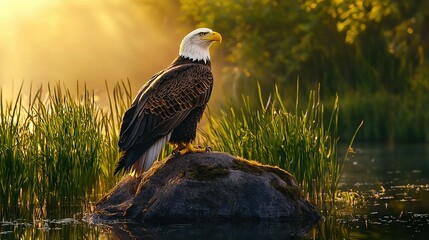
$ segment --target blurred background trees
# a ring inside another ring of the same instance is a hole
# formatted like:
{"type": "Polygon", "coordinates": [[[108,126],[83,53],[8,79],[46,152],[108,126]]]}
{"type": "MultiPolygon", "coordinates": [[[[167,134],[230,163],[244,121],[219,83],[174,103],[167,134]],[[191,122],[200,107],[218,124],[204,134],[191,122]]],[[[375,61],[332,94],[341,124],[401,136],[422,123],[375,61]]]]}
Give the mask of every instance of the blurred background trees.
{"type": "MultiPolygon", "coordinates": [[[[320,84],[322,101],[329,107],[338,93],[340,101],[340,132],[343,138],[349,138],[362,120],[366,123],[358,135],[358,140],[405,142],[429,142],[429,111],[425,110],[429,102],[429,0],[267,0],[129,0],[125,1],[109,0],[77,1],[23,0],[19,1],[0,1],[0,86],[6,99],[13,98],[22,81],[38,86],[47,82],[63,81],[68,88],[74,88],[77,80],[88,82],[88,89],[94,89],[97,98],[101,104],[106,104],[105,80],[111,85],[121,79],[129,79],[133,90],[137,90],[156,72],[165,67],[177,55],[178,45],[183,36],[197,26],[206,26],[221,32],[224,37],[222,45],[214,45],[212,49],[216,82],[210,105],[214,111],[227,95],[236,105],[241,102],[241,94],[249,95],[253,101],[257,101],[257,81],[261,87],[264,100],[278,86],[286,106],[294,108],[297,78],[300,80],[300,96],[305,99],[310,90],[316,89],[320,84]]],[[[23,92],[28,92],[28,84],[24,84],[23,92]]]]}
{"type": "MultiPolygon", "coordinates": [[[[390,0],[301,0],[280,1],[258,0],[215,1],[207,0],[180,0],[181,8],[185,15],[184,19],[196,25],[210,27],[222,33],[225,40],[222,49],[226,57],[227,66],[224,67],[222,76],[228,84],[227,89],[231,94],[231,98],[238,100],[242,94],[257,96],[257,82],[259,82],[266,97],[272,91],[276,83],[286,96],[294,96],[296,80],[300,79],[300,92],[306,94],[320,83],[322,96],[325,101],[333,101],[337,92],[340,97],[341,108],[340,119],[341,131],[345,138],[350,137],[361,120],[366,121],[359,138],[363,140],[399,142],[429,142],[429,115],[426,106],[429,102],[429,1],[421,0],[394,1],[390,0]]],[[[295,98],[291,97],[289,103],[293,103],[295,98]]]]}

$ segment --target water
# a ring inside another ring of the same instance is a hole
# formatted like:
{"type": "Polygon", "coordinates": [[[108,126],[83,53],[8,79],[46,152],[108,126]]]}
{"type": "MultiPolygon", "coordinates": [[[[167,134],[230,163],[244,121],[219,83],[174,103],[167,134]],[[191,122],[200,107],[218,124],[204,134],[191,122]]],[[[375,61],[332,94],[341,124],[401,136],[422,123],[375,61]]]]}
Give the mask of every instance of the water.
{"type": "Polygon", "coordinates": [[[0,221],[0,239],[59,239],[63,238],[70,239],[197,239],[203,238],[214,239],[368,239],[426,239],[429,234],[429,145],[404,145],[396,146],[374,145],[359,145],[354,148],[355,153],[350,155],[344,166],[343,176],[340,183],[340,189],[345,192],[350,191],[358,193],[358,197],[363,199],[364,203],[341,210],[334,216],[329,216],[317,226],[311,227],[304,223],[294,222],[252,222],[197,224],[179,224],[163,226],[140,225],[135,223],[117,222],[112,222],[100,224],[91,224],[85,221],[84,212],[89,210],[93,207],[93,203],[58,208],[36,217],[30,214],[26,214],[24,208],[19,214],[0,221]]]}
{"type": "Polygon", "coordinates": [[[347,225],[348,237],[352,239],[428,239],[429,233],[429,145],[406,145],[394,146],[364,145],[355,148],[355,153],[345,162],[343,174],[339,189],[358,191],[365,199],[366,204],[350,211],[350,218],[341,220],[347,225]]]}

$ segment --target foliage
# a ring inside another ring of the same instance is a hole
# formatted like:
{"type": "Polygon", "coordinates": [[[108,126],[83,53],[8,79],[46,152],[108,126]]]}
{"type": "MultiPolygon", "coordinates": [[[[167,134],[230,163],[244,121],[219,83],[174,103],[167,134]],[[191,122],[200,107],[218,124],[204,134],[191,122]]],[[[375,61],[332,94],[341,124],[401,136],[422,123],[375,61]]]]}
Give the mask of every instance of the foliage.
{"type": "MultiPolygon", "coordinates": [[[[260,81],[263,95],[268,95],[275,83],[279,86],[288,86],[282,90],[286,94],[293,94],[288,89],[294,89],[294,82],[287,82],[299,76],[301,80],[301,92],[308,92],[320,83],[323,87],[322,96],[329,101],[335,101],[336,92],[347,98],[351,94],[371,96],[385,96],[382,102],[414,95],[419,92],[429,92],[429,62],[429,35],[427,30],[429,26],[429,2],[424,0],[406,1],[378,0],[306,0],[284,1],[256,0],[216,1],[200,0],[202,1],[181,0],[181,7],[189,20],[201,26],[209,26],[221,32],[225,40],[221,48],[226,52],[228,64],[224,70],[223,78],[236,90],[233,98],[239,103],[239,97],[244,91],[250,95],[257,94],[253,82],[260,81]]],[[[341,126],[353,130],[367,112],[360,104],[368,99],[356,98],[343,103],[343,109],[347,109],[346,118],[340,118],[341,126]]],[[[377,122],[367,121],[366,127],[376,130],[389,116],[388,111],[377,112],[377,122]]],[[[369,137],[379,135],[373,131],[360,140],[379,140],[384,141],[393,138],[388,132],[376,138],[369,137]]],[[[420,105],[425,103],[426,97],[414,99],[415,104],[420,105]]],[[[403,122],[400,118],[392,128],[403,128],[403,122]]],[[[418,118],[419,128],[427,128],[427,123],[418,118]]],[[[400,108],[407,108],[409,103],[399,101],[400,108]]],[[[293,101],[287,101],[286,106],[293,106],[293,101]]],[[[375,108],[384,108],[382,104],[375,108]]]]}
{"type": "Polygon", "coordinates": [[[346,97],[343,98],[342,104],[349,107],[341,109],[340,116],[340,124],[339,128],[343,130],[343,135],[349,135],[353,133],[349,126],[348,122],[352,122],[358,117],[364,121],[364,126],[360,132],[359,138],[366,139],[371,139],[374,141],[403,142],[414,143],[429,142],[429,113],[427,110],[427,103],[429,103],[429,97],[427,94],[423,95],[413,95],[407,94],[402,96],[398,95],[391,95],[383,91],[373,93],[369,93],[361,92],[351,93],[346,97]]]}
{"type": "Polygon", "coordinates": [[[318,33],[316,28],[319,18],[312,18],[301,6],[300,1],[261,1],[255,0],[217,1],[215,5],[206,0],[200,2],[182,0],[182,8],[194,22],[210,26],[221,32],[226,40],[221,48],[226,49],[228,56],[227,60],[233,65],[227,72],[230,78],[236,81],[247,81],[251,79],[264,79],[261,83],[262,88],[273,85],[268,79],[275,82],[283,82],[302,68],[301,64],[309,59],[311,52],[315,50],[314,39],[318,33]]]}
{"type": "Polygon", "coordinates": [[[30,210],[34,208],[56,208],[61,205],[75,204],[78,199],[89,198],[94,195],[105,191],[115,182],[116,178],[113,174],[113,169],[118,157],[117,145],[119,125],[124,112],[131,102],[131,94],[130,85],[123,82],[114,86],[112,98],[109,94],[110,108],[107,110],[97,105],[94,94],[84,88],[83,94],[78,91],[74,98],[70,91],[58,84],[53,87],[49,85],[47,94],[43,94],[42,86],[35,93],[31,90],[27,103],[23,100],[26,96],[20,91],[14,102],[8,102],[1,96],[0,111],[0,210],[3,216],[10,214],[20,206],[27,206],[30,210]]]}
{"type": "Polygon", "coordinates": [[[207,131],[203,134],[208,144],[212,145],[214,149],[226,152],[249,159],[254,159],[263,163],[278,166],[289,171],[294,175],[304,191],[312,201],[320,206],[329,207],[334,202],[337,185],[340,175],[341,166],[337,158],[337,149],[338,113],[339,109],[338,100],[334,104],[328,124],[325,123],[325,107],[320,103],[319,91],[311,91],[306,109],[301,113],[298,109],[298,95],[297,97],[295,114],[288,112],[284,105],[277,87],[273,102],[269,99],[265,104],[260,91],[259,97],[260,103],[259,107],[254,107],[248,97],[243,97],[243,108],[228,104],[218,117],[208,116],[210,125],[207,131]]]}

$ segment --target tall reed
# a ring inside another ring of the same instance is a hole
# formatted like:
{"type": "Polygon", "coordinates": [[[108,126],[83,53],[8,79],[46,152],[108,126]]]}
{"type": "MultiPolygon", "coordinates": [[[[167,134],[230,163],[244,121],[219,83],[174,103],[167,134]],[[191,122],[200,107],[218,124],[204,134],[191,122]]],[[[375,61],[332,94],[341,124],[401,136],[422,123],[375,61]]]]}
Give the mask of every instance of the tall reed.
{"type": "Polygon", "coordinates": [[[263,101],[261,92],[259,87],[259,106],[252,106],[248,96],[243,96],[243,107],[228,104],[218,117],[208,113],[209,127],[203,134],[206,143],[212,145],[215,150],[223,151],[249,159],[253,159],[268,164],[278,166],[290,172],[294,175],[309,199],[320,206],[329,203],[326,207],[331,207],[334,201],[341,170],[341,165],[337,158],[337,141],[339,104],[337,98],[333,106],[327,123],[326,121],[325,108],[320,101],[319,90],[310,92],[307,107],[301,112],[298,108],[299,98],[297,93],[295,113],[290,113],[285,107],[277,86],[274,96],[267,101],[263,101]]]}
{"type": "MultiPolygon", "coordinates": [[[[25,131],[25,127],[21,122],[21,118],[23,109],[20,107],[22,104],[22,100],[21,91],[20,91],[15,101],[10,103],[5,103],[1,102],[0,107],[0,179],[1,177],[0,186],[0,203],[3,205],[1,209],[6,208],[11,205],[14,209],[16,206],[12,204],[19,201],[20,197],[31,197],[27,192],[21,193],[19,190],[26,187],[29,183],[26,173],[26,166],[25,161],[16,161],[16,159],[24,159],[25,157],[21,149],[23,149],[25,144],[26,139],[20,139],[15,137],[20,133],[25,131]],[[16,173],[21,173],[18,175],[14,174],[16,173]]],[[[3,95],[0,91],[0,99],[3,99],[3,95]]]]}
{"type": "Polygon", "coordinates": [[[91,196],[105,191],[112,186],[117,178],[113,174],[113,169],[118,157],[117,141],[119,128],[123,114],[131,102],[131,88],[129,83],[119,82],[113,89],[112,93],[109,92],[109,108],[103,108],[96,103],[94,93],[90,91],[84,85],[82,93],[79,85],[75,96],[69,90],[59,84],[53,86],[49,85],[46,93],[40,88],[34,92],[30,90],[28,101],[25,101],[21,89],[13,102],[9,102],[0,95],[0,210],[3,217],[13,213],[13,209],[21,208],[25,206],[30,209],[56,207],[60,205],[74,204],[79,201],[88,201],[91,196]]]}

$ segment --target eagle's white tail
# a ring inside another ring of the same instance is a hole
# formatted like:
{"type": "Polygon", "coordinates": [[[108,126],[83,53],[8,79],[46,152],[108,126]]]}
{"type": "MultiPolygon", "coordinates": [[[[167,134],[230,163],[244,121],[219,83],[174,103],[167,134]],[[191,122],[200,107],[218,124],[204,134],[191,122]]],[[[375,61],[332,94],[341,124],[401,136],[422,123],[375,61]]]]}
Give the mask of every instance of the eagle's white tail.
{"type": "Polygon", "coordinates": [[[165,136],[161,138],[150,147],[133,165],[131,169],[131,175],[136,176],[140,176],[152,166],[154,162],[158,157],[163,148],[170,138],[171,134],[172,133],[170,133],[165,136]]]}

